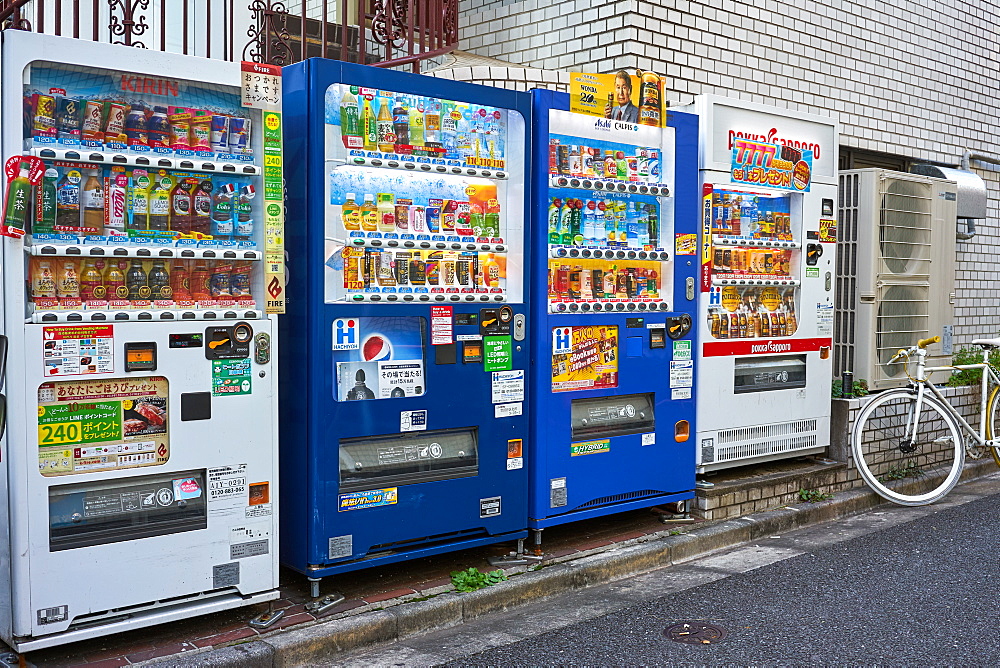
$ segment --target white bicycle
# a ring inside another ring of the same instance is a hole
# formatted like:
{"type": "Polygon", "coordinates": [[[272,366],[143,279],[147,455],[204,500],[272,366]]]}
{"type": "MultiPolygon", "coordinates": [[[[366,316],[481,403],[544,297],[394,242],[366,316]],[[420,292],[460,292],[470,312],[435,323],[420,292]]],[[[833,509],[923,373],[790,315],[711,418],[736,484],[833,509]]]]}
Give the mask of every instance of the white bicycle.
{"type": "Polygon", "coordinates": [[[907,373],[909,387],[883,391],[863,408],[853,426],[851,441],[855,464],[863,480],[880,496],[899,505],[914,506],[930,504],[944,497],[960,480],[967,449],[974,454],[989,451],[1000,465],[1000,441],[995,441],[1000,400],[1000,376],[989,361],[991,351],[1000,348],[1000,339],[982,339],[971,342],[983,348],[983,363],[942,367],[926,367],[927,346],[940,341],[940,336],[919,341],[915,347],[899,350],[889,362],[907,364],[912,355],[916,358],[914,376],[907,373]],[[979,429],[974,429],[927,376],[932,372],[982,368],[979,429]]]}

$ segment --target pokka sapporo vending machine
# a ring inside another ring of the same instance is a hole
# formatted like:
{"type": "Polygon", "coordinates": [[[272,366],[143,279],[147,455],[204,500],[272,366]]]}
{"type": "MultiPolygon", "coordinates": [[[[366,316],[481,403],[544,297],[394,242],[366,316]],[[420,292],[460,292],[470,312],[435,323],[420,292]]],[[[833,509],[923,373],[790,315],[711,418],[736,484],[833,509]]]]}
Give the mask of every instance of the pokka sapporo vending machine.
{"type": "Polygon", "coordinates": [[[524,301],[524,272],[526,125],[531,101],[527,94],[312,58],[285,68],[289,153],[295,157],[288,179],[289,213],[299,223],[289,228],[290,308],[280,355],[295,369],[284,379],[281,403],[284,498],[282,561],[314,581],[336,573],[526,536],[526,473],[523,453],[533,446],[527,439],[526,380],[529,359],[524,301]]]}
{"type": "Polygon", "coordinates": [[[694,498],[695,482],[692,434],[694,419],[694,357],[697,260],[697,116],[669,111],[664,128],[612,120],[571,112],[569,94],[537,89],[533,93],[534,132],[532,313],[533,364],[531,390],[534,404],[530,456],[531,482],[529,526],[537,530],[571,521],[694,498]]]}
{"type": "Polygon", "coordinates": [[[277,435],[276,362],[270,359],[276,319],[265,314],[264,202],[276,192],[280,226],[280,172],[273,181],[263,178],[264,156],[280,156],[280,145],[263,136],[264,119],[280,130],[280,116],[241,103],[241,65],[6,29],[2,34],[2,143],[7,182],[2,244],[4,324],[11,350],[7,367],[8,424],[2,460],[0,604],[0,637],[17,650],[26,651],[275,599],[278,582],[276,509],[277,435]]]}
{"type": "Polygon", "coordinates": [[[836,227],[834,204],[837,195],[838,131],[834,119],[713,96],[699,96],[691,107],[701,118],[702,229],[698,359],[698,473],[770,460],[822,452],[830,443],[830,397],[836,227]]]}

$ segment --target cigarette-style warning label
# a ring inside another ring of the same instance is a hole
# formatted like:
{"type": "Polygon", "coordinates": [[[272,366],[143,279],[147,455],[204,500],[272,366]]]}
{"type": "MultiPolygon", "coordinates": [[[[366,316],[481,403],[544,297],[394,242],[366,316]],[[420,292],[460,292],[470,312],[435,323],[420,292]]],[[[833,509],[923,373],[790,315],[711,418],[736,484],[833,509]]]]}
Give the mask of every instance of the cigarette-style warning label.
{"type": "Polygon", "coordinates": [[[113,325],[82,325],[78,326],[56,326],[43,328],[43,362],[46,376],[59,376],[106,373],[114,373],[114,354],[113,325]]]}
{"type": "Polygon", "coordinates": [[[45,476],[98,472],[164,464],[169,458],[168,415],[168,381],[165,377],[152,376],[132,378],[84,381],[62,381],[43,383],[38,390],[38,423],[39,471],[45,476]]]}

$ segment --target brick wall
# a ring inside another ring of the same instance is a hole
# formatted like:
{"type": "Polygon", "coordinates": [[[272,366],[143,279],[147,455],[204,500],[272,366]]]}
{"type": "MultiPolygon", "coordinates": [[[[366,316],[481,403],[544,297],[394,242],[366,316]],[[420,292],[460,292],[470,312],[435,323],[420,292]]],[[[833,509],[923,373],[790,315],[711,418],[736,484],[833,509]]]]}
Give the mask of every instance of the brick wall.
{"type": "MultiPolygon", "coordinates": [[[[666,74],[667,100],[687,105],[695,94],[714,93],[839,118],[844,146],[955,165],[964,151],[1000,155],[993,139],[998,136],[1000,65],[995,48],[999,2],[951,0],[821,0],[804,4],[777,0],[764,4],[731,0],[634,0],[600,3],[571,0],[460,0],[461,48],[473,54],[514,64],[505,80],[492,67],[488,78],[478,78],[472,70],[449,73],[452,78],[518,89],[525,85],[524,71],[612,71],[622,67],[649,69],[666,74]]],[[[989,183],[989,218],[978,222],[978,237],[957,243],[956,345],[966,345],[972,338],[1000,334],[1000,284],[992,279],[1000,257],[1000,171],[973,165],[989,183]]]]}

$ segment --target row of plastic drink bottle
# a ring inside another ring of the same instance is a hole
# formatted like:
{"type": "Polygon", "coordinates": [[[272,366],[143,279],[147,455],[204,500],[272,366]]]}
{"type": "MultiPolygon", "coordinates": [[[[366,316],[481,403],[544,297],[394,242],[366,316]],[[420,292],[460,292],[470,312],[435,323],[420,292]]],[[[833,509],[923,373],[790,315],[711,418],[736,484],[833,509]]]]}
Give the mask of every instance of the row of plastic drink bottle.
{"type": "Polygon", "coordinates": [[[428,198],[426,207],[407,198],[396,197],[391,193],[364,194],[364,199],[359,203],[354,193],[346,193],[346,200],[341,209],[342,222],[346,231],[357,231],[391,233],[439,233],[488,238],[498,238],[500,234],[500,207],[498,201],[492,198],[485,202],[428,198]]]}
{"type": "Polygon", "coordinates": [[[657,246],[659,227],[657,204],[640,201],[563,199],[554,196],[550,201],[548,212],[549,244],[556,245],[594,246],[644,249],[657,246]]]}
{"type": "MultiPolygon", "coordinates": [[[[502,113],[497,109],[464,103],[414,95],[404,95],[346,85],[340,103],[340,125],[343,142],[346,148],[389,153],[423,155],[461,160],[474,165],[476,160],[487,161],[503,161],[505,146],[505,130],[502,113]]],[[[483,162],[481,166],[501,167],[502,165],[483,162]]]]}
{"type": "Polygon", "coordinates": [[[62,305],[89,304],[93,302],[120,302],[151,301],[196,302],[226,300],[251,301],[251,275],[253,268],[251,261],[186,260],[182,259],[166,260],[75,258],[31,258],[29,293],[36,307],[58,308],[62,305]]]}
{"type": "Polygon", "coordinates": [[[40,189],[39,212],[32,231],[37,234],[54,232],[114,236],[127,235],[129,231],[151,231],[189,235],[198,234],[222,240],[248,241],[254,236],[253,203],[255,189],[253,185],[236,179],[211,178],[206,175],[158,175],[135,169],[129,174],[89,170],[85,178],[77,168],[61,167],[52,166],[47,171],[40,189]]]}

